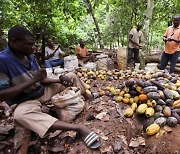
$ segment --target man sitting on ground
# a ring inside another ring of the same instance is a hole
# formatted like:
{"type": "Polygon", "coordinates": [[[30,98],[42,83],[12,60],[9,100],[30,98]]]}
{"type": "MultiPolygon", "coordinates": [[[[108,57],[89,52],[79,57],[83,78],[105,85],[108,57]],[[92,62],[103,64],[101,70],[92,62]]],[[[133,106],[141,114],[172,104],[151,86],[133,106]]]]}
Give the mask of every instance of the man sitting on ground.
{"type": "Polygon", "coordinates": [[[49,38],[46,38],[47,47],[45,49],[45,56],[46,62],[45,60],[46,68],[51,68],[57,66],[63,66],[64,64],[64,60],[63,56],[65,55],[64,52],[61,51],[60,46],[55,45],[52,39],[48,37],[49,38]]]}
{"type": "Polygon", "coordinates": [[[80,60],[80,65],[82,62],[82,64],[86,62],[90,61],[94,62],[95,60],[95,59],[94,55],[90,54],[85,46],[85,41],[84,40],[80,40],[79,45],[76,49],[76,54],[78,58],[79,62],[80,60]]]}
{"type": "Polygon", "coordinates": [[[86,84],[79,79],[75,74],[71,72],[65,76],[60,76],[60,79],[55,79],[47,78],[46,69],[44,68],[40,68],[33,54],[35,40],[33,34],[24,28],[17,26],[13,26],[8,32],[8,47],[4,51],[0,52],[0,101],[6,101],[9,105],[18,104],[14,112],[14,120],[20,124],[24,127],[37,133],[41,138],[44,137],[47,132],[52,131],[58,130],[62,130],[66,131],[71,130],[79,132],[84,139],[87,146],[91,148],[96,148],[100,146],[99,137],[97,134],[89,130],[86,126],[77,124],[69,123],[60,120],[47,114],[42,112],[42,105],[49,101],[54,95],[62,91],[69,86],[74,86],[80,88],[82,95],[88,100],[88,95],[86,92],[86,84]]]}

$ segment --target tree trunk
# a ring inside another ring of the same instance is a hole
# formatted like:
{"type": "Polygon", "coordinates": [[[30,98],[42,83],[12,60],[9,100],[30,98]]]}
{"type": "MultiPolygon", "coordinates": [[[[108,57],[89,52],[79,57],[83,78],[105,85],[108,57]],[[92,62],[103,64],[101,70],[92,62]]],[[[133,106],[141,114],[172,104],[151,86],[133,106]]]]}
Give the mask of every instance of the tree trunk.
{"type": "MultiPolygon", "coordinates": [[[[4,21],[3,12],[4,11],[0,11],[0,51],[2,51],[7,45],[7,43],[4,32],[3,31],[3,25],[5,25],[4,21]]],[[[0,7],[0,10],[3,10],[3,4],[4,6],[3,2],[0,7]]]]}
{"type": "Polygon", "coordinates": [[[88,10],[90,14],[91,14],[96,27],[96,29],[98,33],[98,35],[100,47],[102,50],[104,47],[103,42],[100,31],[99,26],[96,19],[92,5],[90,0],[86,0],[88,4],[88,10]]]}
{"type": "Polygon", "coordinates": [[[146,17],[144,21],[144,28],[143,26],[144,34],[144,46],[142,50],[141,52],[140,50],[140,64],[141,62],[140,68],[143,69],[145,68],[145,58],[147,54],[148,48],[148,44],[149,40],[148,42],[149,38],[148,40],[149,36],[148,38],[149,34],[149,28],[150,22],[152,18],[153,9],[154,5],[154,0],[147,0],[147,4],[146,17]]]}

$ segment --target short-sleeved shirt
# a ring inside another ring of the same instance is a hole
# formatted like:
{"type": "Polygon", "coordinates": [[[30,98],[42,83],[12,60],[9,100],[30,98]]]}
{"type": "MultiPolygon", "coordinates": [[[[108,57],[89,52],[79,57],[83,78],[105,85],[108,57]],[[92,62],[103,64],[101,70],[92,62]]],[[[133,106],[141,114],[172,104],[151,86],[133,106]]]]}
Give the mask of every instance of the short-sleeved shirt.
{"type": "MultiPolygon", "coordinates": [[[[180,26],[176,28],[172,26],[168,27],[164,35],[165,37],[174,39],[179,40],[180,38],[180,26]]],[[[176,52],[176,51],[180,51],[180,43],[173,41],[167,41],[165,45],[165,53],[172,54],[176,52]]]]}
{"type": "MultiPolygon", "coordinates": [[[[50,49],[49,47],[45,47],[45,56],[48,56],[54,52],[58,47],[56,44],[54,49],[50,49]]],[[[54,56],[49,58],[49,60],[53,60],[60,59],[60,52],[62,52],[60,48],[55,52],[54,56]]]]}
{"type": "MultiPolygon", "coordinates": [[[[9,47],[7,47],[4,51],[0,52],[0,90],[8,88],[19,85],[28,80],[32,79],[34,75],[39,69],[40,68],[35,58],[32,54],[26,57],[29,59],[30,68],[29,68],[16,57],[9,47]]],[[[34,84],[35,85],[30,86],[20,94],[9,100],[7,100],[7,103],[10,105],[14,104],[18,104],[25,101],[34,99],[39,97],[43,95],[44,91],[44,87],[42,84],[38,83],[34,84]]]]}
{"type": "Polygon", "coordinates": [[[86,47],[82,48],[79,46],[76,48],[76,55],[85,56],[87,56],[89,53],[86,47]]]}
{"type": "MultiPolygon", "coordinates": [[[[129,34],[133,36],[132,39],[133,41],[139,44],[140,43],[140,39],[141,41],[143,37],[143,33],[139,30],[138,32],[137,29],[138,28],[135,28],[131,29],[131,30],[129,34]]],[[[138,48],[136,49],[140,48],[135,44],[130,41],[129,42],[129,47],[132,48],[138,48]]]]}

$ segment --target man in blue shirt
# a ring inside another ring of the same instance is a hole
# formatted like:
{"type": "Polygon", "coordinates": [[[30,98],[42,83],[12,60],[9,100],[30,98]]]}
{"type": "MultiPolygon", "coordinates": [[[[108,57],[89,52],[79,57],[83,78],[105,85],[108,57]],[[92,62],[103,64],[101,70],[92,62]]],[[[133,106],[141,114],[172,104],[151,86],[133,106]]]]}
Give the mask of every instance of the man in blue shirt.
{"type": "Polygon", "coordinates": [[[44,137],[44,136],[48,131],[61,130],[73,130],[78,132],[87,140],[86,144],[91,148],[95,148],[99,147],[99,136],[93,132],[90,131],[86,126],[64,122],[57,119],[47,114],[42,112],[41,105],[42,104],[50,100],[52,96],[62,91],[68,86],[72,85],[71,80],[75,81],[74,86],[78,86],[81,90],[82,94],[85,94],[85,85],[81,80],[77,78],[73,72],[68,77],[64,76],[61,80],[55,79],[47,78],[46,70],[44,68],[40,68],[32,54],[34,47],[35,40],[33,35],[29,31],[22,27],[14,26],[9,30],[8,35],[8,46],[5,50],[0,53],[0,101],[6,101],[9,105],[14,104],[18,104],[14,112],[14,119],[23,126],[37,133],[40,137],[44,137]],[[96,146],[92,145],[95,144],[96,146]]]}

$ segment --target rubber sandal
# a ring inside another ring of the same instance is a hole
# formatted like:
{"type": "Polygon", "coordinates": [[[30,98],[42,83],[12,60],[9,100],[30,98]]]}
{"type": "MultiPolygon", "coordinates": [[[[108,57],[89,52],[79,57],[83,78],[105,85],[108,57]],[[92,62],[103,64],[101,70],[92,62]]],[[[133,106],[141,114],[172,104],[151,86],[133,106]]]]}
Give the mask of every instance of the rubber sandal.
{"type": "Polygon", "coordinates": [[[92,149],[96,149],[100,147],[101,143],[100,144],[100,140],[99,136],[94,132],[92,131],[85,137],[84,142],[86,143],[87,147],[91,148],[92,149]]]}

